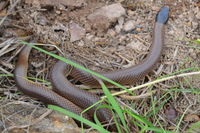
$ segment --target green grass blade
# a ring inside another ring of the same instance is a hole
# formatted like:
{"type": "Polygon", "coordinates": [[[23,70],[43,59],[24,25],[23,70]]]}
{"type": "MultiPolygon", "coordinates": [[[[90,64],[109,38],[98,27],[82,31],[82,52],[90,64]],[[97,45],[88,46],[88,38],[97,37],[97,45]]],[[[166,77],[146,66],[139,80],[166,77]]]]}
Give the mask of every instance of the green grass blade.
{"type": "MultiPolygon", "coordinates": [[[[35,80],[39,81],[43,83],[50,83],[47,81],[42,79],[30,77],[25,77],[30,80],[35,80]]],[[[0,77],[14,77],[14,75],[12,74],[0,74],[0,77]]]]}
{"type": "Polygon", "coordinates": [[[145,131],[153,131],[157,133],[172,133],[174,132],[167,131],[163,129],[157,128],[155,126],[154,127],[152,123],[147,120],[143,117],[141,117],[141,116],[134,113],[128,110],[123,111],[127,113],[128,113],[128,114],[137,120],[143,123],[144,124],[146,125],[144,126],[135,121],[132,121],[134,124],[142,128],[143,129],[139,132],[143,133],[145,131]]]}
{"type": "Polygon", "coordinates": [[[128,110],[124,110],[124,112],[130,115],[130,117],[131,115],[133,119],[134,118],[139,121],[143,123],[148,126],[153,127],[153,124],[147,120],[143,117],[139,115],[138,115],[135,113],[128,110]]]}
{"type": "Polygon", "coordinates": [[[192,68],[182,69],[178,71],[175,71],[175,72],[162,76],[158,78],[157,79],[157,80],[160,79],[174,75],[184,72],[194,70],[199,70],[199,68],[194,67],[190,67],[192,68]]]}
{"type": "MultiPolygon", "coordinates": [[[[195,133],[195,131],[198,131],[200,130],[200,121],[198,122],[197,122],[190,127],[185,133],[195,133]]],[[[196,133],[197,133],[198,132],[196,132],[196,133]]]]}
{"type": "MultiPolygon", "coordinates": [[[[101,126],[102,125],[98,119],[97,116],[96,112],[97,113],[96,111],[99,109],[104,108],[106,108],[112,110],[113,108],[111,106],[107,105],[101,105],[97,107],[95,112],[94,119],[97,125],[101,126]]],[[[122,133],[120,127],[120,126],[118,122],[116,117],[113,112],[112,112],[114,119],[115,125],[117,128],[118,133],[122,133]]]]}
{"type": "Polygon", "coordinates": [[[169,131],[168,131],[161,129],[153,127],[147,127],[146,130],[148,131],[152,131],[156,133],[173,133],[175,132],[169,131]]]}
{"type": "Polygon", "coordinates": [[[0,77],[13,77],[13,74],[0,74],[0,77]]]}
{"type": "Polygon", "coordinates": [[[198,40],[192,41],[193,42],[199,44],[200,44],[200,39],[196,39],[198,40]]]}
{"type": "Polygon", "coordinates": [[[146,119],[150,117],[161,109],[171,98],[171,96],[167,98],[167,99],[160,103],[158,107],[157,107],[152,111],[145,117],[146,119]]]}
{"type": "Polygon", "coordinates": [[[124,117],[122,109],[120,107],[113,96],[111,94],[105,84],[100,80],[99,81],[100,83],[105,95],[107,96],[107,98],[115,111],[116,111],[124,127],[126,131],[127,132],[128,132],[128,128],[124,117]]]}

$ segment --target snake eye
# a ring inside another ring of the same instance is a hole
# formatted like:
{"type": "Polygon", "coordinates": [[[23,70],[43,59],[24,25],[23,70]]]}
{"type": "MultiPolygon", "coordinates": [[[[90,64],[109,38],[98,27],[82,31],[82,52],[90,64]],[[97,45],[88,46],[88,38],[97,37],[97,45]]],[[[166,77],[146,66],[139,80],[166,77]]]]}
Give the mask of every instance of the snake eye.
{"type": "Polygon", "coordinates": [[[156,17],[156,22],[163,24],[166,24],[168,20],[169,16],[169,7],[162,7],[158,13],[156,17]]]}

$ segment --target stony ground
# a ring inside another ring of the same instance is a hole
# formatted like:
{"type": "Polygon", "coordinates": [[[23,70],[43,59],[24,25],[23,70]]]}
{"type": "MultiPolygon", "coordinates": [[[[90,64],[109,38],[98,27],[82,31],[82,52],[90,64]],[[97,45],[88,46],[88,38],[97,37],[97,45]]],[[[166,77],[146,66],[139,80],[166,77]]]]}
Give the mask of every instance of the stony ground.
{"type": "MultiPolygon", "coordinates": [[[[170,7],[170,18],[166,27],[165,47],[160,61],[157,65],[155,70],[139,82],[132,85],[134,86],[139,85],[162,76],[188,69],[186,72],[199,71],[200,65],[200,44],[194,42],[194,40],[200,39],[200,2],[197,0],[167,0],[163,1],[157,0],[76,0],[76,3],[72,0],[59,0],[55,2],[54,0],[14,0],[12,1],[4,0],[0,2],[0,15],[1,19],[0,24],[1,28],[0,33],[0,74],[12,74],[17,59],[17,55],[23,46],[15,42],[17,39],[26,40],[33,39],[39,43],[44,44],[43,48],[59,55],[72,58],[78,60],[91,70],[100,71],[109,71],[126,68],[141,62],[145,57],[151,44],[152,32],[155,16],[162,5],[166,5],[170,7]]],[[[160,83],[135,91],[135,95],[146,94],[152,90],[157,91],[149,97],[140,97],[138,98],[127,95],[118,97],[119,101],[141,115],[146,116],[150,108],[159,106],[162,102],[168,99],[163,107],[159,110],[157,115],[150,117],[149,120],[156,125],[162,124],[163,128],[174,131],[185,132],[194,123],[200,121],[200,97],[199,92],[183,91],[168,91],[175,89],[200,89],[200,76],[190,76],[183,78],[178,78],[160,83]]],[[[53,112],[45,108],[44,105],[36,100],[24,95],[18,91],[15,83],[12,77],[6,76],[0,76],[0,93],[1,97],[0,108],[0,132],[7,132],[80,132],[80,130],[73,121],[73,120],[58,113],[53,112]]],[[[56,60],[33,49],[30,59],[29,76],[49,81],[49,71],[56,60]]],[[[131,131],[138,132],[138,128],[130,124],[131,131]]],[[[113,89],[113,91],[121,91],[118,89],[113,89]]],[[[49,83],[43,83],[45,84],[51,87],[49,83]]],[[[91,91],[101,91],[99,89],[91,91]]]]}

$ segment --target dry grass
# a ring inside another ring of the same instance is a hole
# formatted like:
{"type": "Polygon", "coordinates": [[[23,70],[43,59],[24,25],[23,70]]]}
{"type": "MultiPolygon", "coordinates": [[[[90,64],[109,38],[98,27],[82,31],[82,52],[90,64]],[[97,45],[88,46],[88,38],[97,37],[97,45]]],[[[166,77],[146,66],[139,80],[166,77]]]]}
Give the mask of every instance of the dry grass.
{"type": "MultiPolygon", "coordinates": [[[[32,131],[33,125],[37,125],[38,121],[41,121],[48,113],[39,114],[33,122],[31,116],[40,109],[38,106],[43,106],[41,103],[22,94],[16,88],[15,83],[11,75],[14,69],[18,54],[23,46],[18,44],[16,40],[27,40],[31,37],[28,35],[34,35],[34,38],[45,44],[45,49],[57,54],[64,53],[66,57],[73,57],[85,64],[86,67],[94,70],[109,71],[121,68],[125,68],[138,63],[144,58],[150,45],[151,37],[149,33],[153,29],[148,25],[152,25],[153,19],[157,9],[153,9],[162,5],[158,0],[156,3],[146,2],[136,4],[131,1],[125,1],[122,3],[127,10],[134,10],[134,14],[126,16],[125,21],[132,19],[138,20],[138,24],[142,25],[143,31],[133,34],[111,36],[108,32],[103,34],[96,31],[91,31],[87,36],[98,35],[90,40],[86,37],[81,41],[85,44],[82,46],[80,42],[70,43],[70,37],[68,33],[60,33],[52,32],[56,26],[59,27],[63,22],[67,25],[72,19],[81,25],[84,25],[80,19],[79,11],[88,15],[88,9],[80,9],[66,15],[56,16],[56,12],[45,12],[45,15],[42,11],[23,4],[20,0],[16,0],[9,5],[7,12],[1,17],[0,26],[2,30],[0,40],[0,91],[1,95],[0,110],[0,131],[5,132],[14,131],[14,129],[20,129],[17,131],[32,131]],[[141,51],[130,49],[126,44],[133,40],[137,40],[144,45],[144,49],[141,51]],[[37,16],[51,19],[51,26],[42,26],[32,20],[37,19],[37,16]],[[25,30],[26,36],[15,36],[8,37],[4,35],[8,33],[7,29],[11,29],[11,33],[15,33],[17,29],[25,30]],[[21,117],[26,114],[30,119],[28,122],[20,121],[21,117]],[[62,18],[67,16],[71,16],[66,21],[62,18]],[[55,16],[57,23],[51,16],[55,16]]],[[[118,88],[112,87],[113,96],[116,96],[119,103],[124,109],[128,109],[144,117],[150,121],[156,126],[161,128],[178,132],[184,132],[199,120],[195,121],[186,120],[185,117],[190,114],[200,116],[200,97],[199,93],[200,79],[199,75],[200,61],[199,57],[200,51],[200,45],[189,41],[200,38],[199,34],[200,32],[199,28],[194,29],[195,21],[189,16],[193,13],[196,14],[196,2],[194,1],[187,5],[187,1],[181,2],[176,1],[172,6],[171,17],[166,32],[166,46],[160,62],[155,70],[144,79],[132,86],[127,86],[130,90],[134,92],[134,95],[125,94],[126,92],[118,88]],[[175,121],[171,121],[166,118],[165,107],[166,103],[172,105],[176,110],[178,115],[175,121]],[[165,75],[169,77],[154,80],[165,75]],[[186,69],[190,71],[181,72],[180,71],[186,69]],[[179,72],[174,75],[169,75],[175,72],[179,72]]],[[[32,65],[29,70],[30,77],[35,77],[42,80],[48,81],[48,74],[51,67],[56,60],[35,50],[33,50],[30,62],[32,65]]],[[[127,116],[127,120],[131,130],[137,132],[140,128],[132,124],[131,119],[127,116]]],[[[89,90],[95,93],[102,94],[101,89],[89,90]]],[[[97,7],[106,4],[100,1],[96,3],[97,7]]],[[[77,85],[81,88],[88,88],[87,86],[77,85]]],[[[50,86],[49,82],[45,82],[44,85],[50,86]]]]}

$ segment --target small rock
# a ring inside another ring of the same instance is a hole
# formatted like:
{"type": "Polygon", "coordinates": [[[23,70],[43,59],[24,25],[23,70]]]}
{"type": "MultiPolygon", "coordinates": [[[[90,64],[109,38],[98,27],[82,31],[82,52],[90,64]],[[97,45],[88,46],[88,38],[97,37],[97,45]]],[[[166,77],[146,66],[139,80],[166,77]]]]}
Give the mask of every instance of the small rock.
{"type": "Polygon", "coordinates": [[[121,33],[120,32],[123,27],[124,22],[124,18],[122,17],[121,16],[118,20],[118,25],[115,26],[115,30],[117,33],[121,33]]]}
{"type": "Polygon", "coordinates": [[[200,12],[197,12],[196,17],[198,19],[200,19],[200,12]]]}
{"type": "Polygon", "coordinates": [[[44,17],[40,17],[36,19],[36,23],[37,23],[44,26],[48,24],[48,20],[44,17]]]}
{"type": "Polygon", "coordinates": [[[128,10],[127,12],[128,16],[133,16],[135,12],[131,10],[128,10]]]}
{"type": "Polygon", "coordinates": [[[87,35],[86,33],[86,39],[91,40],[93,40],[91,39],[95,36],[93,35],[88,33],[87,35]]]}
{"type": "Polygon", "coordinates": [[[188,51],[191,57],[195,59],[197,58],[197,54],[194,49],[189,49],[189,51],[188,51]]]}
{"type": "Polygon", "coordinates": [[[108,30],[108,34],[113,37],[117,34],[116,33],[113,29],[109,29],[111,30],[108,30]]]}
{"type": "Polygon", "coordinates": [[[124,23],[124,17],[120,17],[118,20],[118,23],[121,27],[124,23]]]}
{"type": "Polygon", "coordinates": [[[107,30],[109,28],[110,24],[110,20],[106,17],[102,15],[97,16],[99,17],[95,17],[95,19],[91,21],[90,20],[93,29],[99,31],[99,32],[103,32],[107,30]]]}
{"type": "Polygon", "coordinates": [[[115,26],[115,30],[117,33],[121,33],[120,32],[122,28],[122,26],[118,25],[115,26]]]}
{"type": "Polygon", "coordinates": [[[127,48],[128,47],[137,51],[141,51],[139,52],[147,50],[147,48],[144,44],[139,41],[135,41],[135,40],[127,44],[127,48]]]}
{"type": "Polygon", "coordinates": [[[93,13],[88,16],[88,18],[91,22],[92,21],[98,17],[101,16],[107,17],[111,22],[114,21],[116,20],[114,19],[121,17],[119,16],[125,15],[126,11],[125,13],[125,10],[120,3],[115,3],[117,4],[113,4],[111,5],[105,6],[97,10],[93,13]]]}
{"type": "Polygon", "coordinates": [[[57,14],[61,14],[61,11],[60,10],[56,10],[55,13],[57,14]]]}
{"type": "Polygon", "coordinates": [[[192,23],[193,30],[194,29],[198,28],[199,24],[198,22],[194,21],[192,23]]]}
{"type": "Polygon", "coordinates": [[[167,104],[165,111],[165,114],[168,120],[172,121],[176,120],[177,116],[177,112],[175,108],[171,105],[167,104]]]}
{"type": "Polygon", "coordinates": [[[72,42],[82,39],[85,35],[86,31],[85,33],[85,29],[84,29],[77,24],[73,22],[69,25],[69,27],[71,36],[70,41],[72,42]]]}
{"type": "Polygon", "coordinates": [[[91,14],[87,17],[91,24],[92,24],[93,28],[97,29],[99,31],[104,31],[108,29],[110,25],[110,23],[116,21],[117,19],[118,18],[126,13],[125,10],[120,3],[116,3],[118,4],[114,4],[106,6],[105,6],[97,10],[93,13],[91,14]]]}
{"type": "Polygon", "coordinates": [[[44,63],[42,62],[31,62],[31,66],[32,65],[36,68],[38,68],[44,65],[44,63]]]}
{"type": "Polygon", "coordinates": [[[188,19],[190,23],[191,22],[194,20],[195,16],[195,14],[193,10],[189,11],[187,14],[188,17],[189,15],[188,19]]]}
{"type": "Polygon", "coordinates": [[[185,116],[184,119],[185,121],[192,122],[192,121],[195,122],[200,121],[200,117],[197,115],[193,114],[189,114],[185,116]]]}
{"type": "Polygon", "coordinates": [[[81,40],[78,44],[78,46],[83,47],[84,46],[84,42],[82,41],[81,40]]]}
{"type": "Polygon", "coordinates": [[[123,31],[129,31],[133,29],[135,24],[134,25],[134,21],[132,20],[127,21],[124,25],[123,29],[125,30],[123,31]]]}
{"type": "Polygon", "coordinates": [[[194,51],[194,49],[190,48],[189,51],[189,53],[193,53],[194,51]]]}
{"type": "MultiPolygon", "coordinates": [[[[125,35],[121,35],[118,40],[120,42],[124,42],[122,41],[126,40],[127,37],[125,35]]],[[[123,45],[123,47],[124,47],[124,46],[123,45]]]]}

